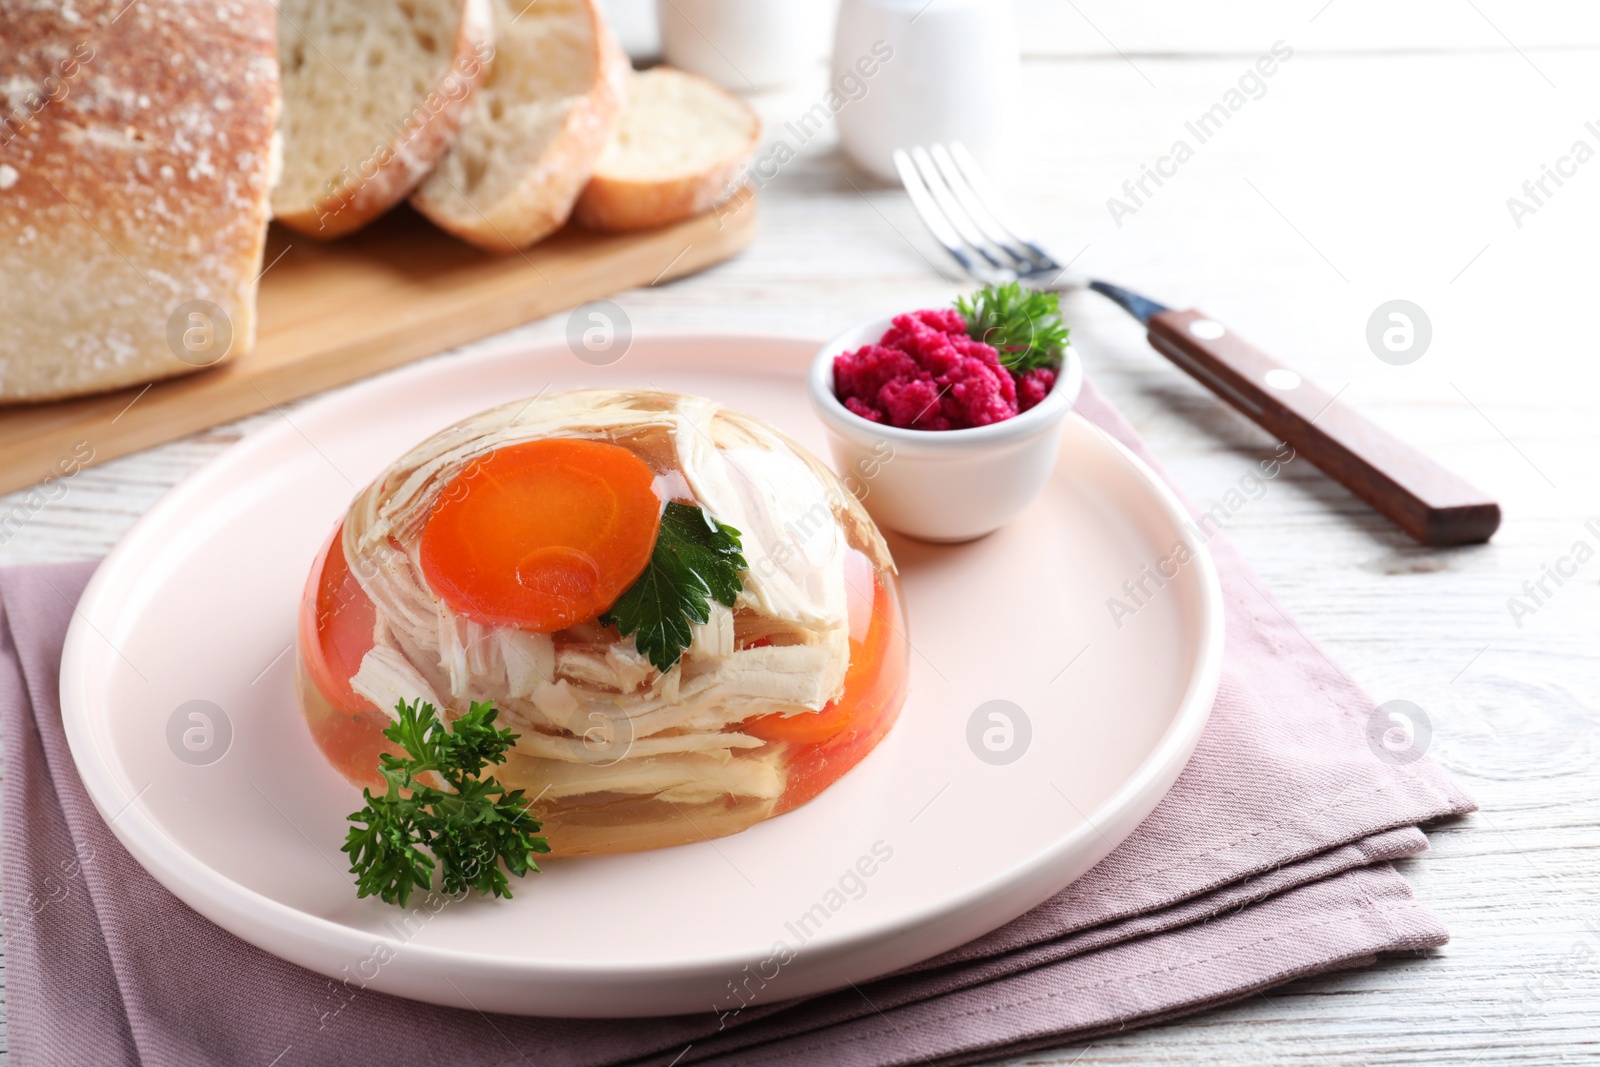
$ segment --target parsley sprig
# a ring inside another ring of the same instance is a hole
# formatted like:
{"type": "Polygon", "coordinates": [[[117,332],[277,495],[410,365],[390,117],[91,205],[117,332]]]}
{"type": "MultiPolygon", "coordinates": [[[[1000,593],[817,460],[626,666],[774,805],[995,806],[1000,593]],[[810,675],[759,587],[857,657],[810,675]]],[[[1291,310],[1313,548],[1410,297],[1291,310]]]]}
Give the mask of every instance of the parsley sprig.
{"type": "Polygon", "coordinates": [[[739,531],[716,521],[695,505],[674,501],[665,506],[652,556],[643,573],[599,620],[604,624],[614,625],[623,636],[634,635],[636,648],[664,673],[672,669],[692,642],[692,624],[708,622],[711,598],[731,608],[742,588],[741,572],[749,568],[743,556],[739,531]]]}
{"type": "Polygon", "coordinates": [[[987,286],[971,296],[957,298],[956,308],[966,322],[969,336],[995,348],[1002,364],[1017,376],[1042,367],[1054,369],[1059,367],[1069,331],[1062,321],[1058,293],[1025,290],[1019,283],[1012,282],[997,286],[987,286]]]}
{"type": "Polygon", "coordinates": [[[430,703],[397,703],[397,721],[382,733],[406,752],[406,758],[389,753],[380,755],[380,772],[388,786],[382,797],[364,789],[365,808],[348,816],[352,824],[342,850],[351,856],[359,897],[376,895],[388,903],[405,906],[413,889],[430,889],[437,864],[443,893],[454,897],[470,890],[511,898],[507,873],[520,877],[539,870],[531,856],[551,851],[545,839],[534,835],[542,826],[527,813],[522,790],[508,790],[491,776],[478,777],[487,764],[500,763],[518,735],[493,725],[499,711],[490,703],[473,702],[469,711],[446,728],[430,703]],[[446,789],[437,788],[429,782],[441,781],[446,789]]]}

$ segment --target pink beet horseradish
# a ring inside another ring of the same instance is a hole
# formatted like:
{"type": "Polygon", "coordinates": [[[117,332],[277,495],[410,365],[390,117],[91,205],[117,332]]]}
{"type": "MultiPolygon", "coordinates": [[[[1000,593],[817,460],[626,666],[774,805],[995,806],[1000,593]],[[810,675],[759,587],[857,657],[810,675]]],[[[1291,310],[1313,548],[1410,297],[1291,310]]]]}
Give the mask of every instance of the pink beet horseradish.
{"type": "Polygon", "coordinates": [[[897,316],[879,341],[836,356],[833,363],[834,391],[847,410],[872,422],[904,429],[937,431],[980,427],[1009,419],[1037,405],[1055,387],[1069,330],[1062,323],[1057,294],[1026,291],[1013,282],[958,299],[954,308],[921,310],[897,316]]]}
{"type": "Polygon", "coordinates": [[[1060,458],[1065,425],[1083,383],[1081,362],[1070,345],[1056,294],[1028,291],[1014,283],[987,287],[944,308],[922,310],[858,325],[823,345],[813,361],[807,384],[813,407],[827,429],[833,463],[880,526],[923,540],[948,543],[981,537],[1016,518],[1040,494],[1060,458]]]}

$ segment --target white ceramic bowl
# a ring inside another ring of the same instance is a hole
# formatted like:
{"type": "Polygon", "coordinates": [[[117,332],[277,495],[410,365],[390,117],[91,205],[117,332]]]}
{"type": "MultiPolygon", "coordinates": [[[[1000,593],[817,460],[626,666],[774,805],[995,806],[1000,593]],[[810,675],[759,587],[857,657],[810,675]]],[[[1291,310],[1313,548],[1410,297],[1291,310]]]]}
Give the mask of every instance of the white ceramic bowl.
{"type": "Polygon", "coordinates": [[[837,355],[877,341],[893,324],[890,317],[855,326],[824,345],[813,361],[807,382],[813,406],[826,427],[837,471],[881,526],[922,540],[945,543],[972,540],[994,531],[1014,518],[1038,496],[1058,459],[1065,417],[1073,409],[1082,385],[1082,366],[1075,349],[1067,347],[1055,387],[1041,403],[1014,418],[982,427],[941,431],[910,430],[876,424],[849,411],[834,394],[833,361],[837,355]]]}

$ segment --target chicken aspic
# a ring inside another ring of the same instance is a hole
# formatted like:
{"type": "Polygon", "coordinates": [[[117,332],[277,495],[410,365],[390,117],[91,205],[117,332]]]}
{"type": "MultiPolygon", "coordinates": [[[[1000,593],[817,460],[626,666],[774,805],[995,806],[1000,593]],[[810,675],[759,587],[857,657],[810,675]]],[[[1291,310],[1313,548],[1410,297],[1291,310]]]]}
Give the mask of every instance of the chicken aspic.
{"type": "Polygon", "coordinates": [[[426,701],[449,719],[489,700],[519,737],[495,778],[525,792],[555,855],[650,849],[732,833],[809,801],[863,758],[891,728],[905,695],[908,649],[895,569],[881,535],[854,496],[818,461],[770,425],[704,399],[660,392],[593,389],[547,395],[486,411],[423,441],[359,494],[312,568],[300,616],[299,685],[304,714],[324,755],[350,782],[377,787],[379,754],[396,750],[383,735],[398,702],[426,701]]]}

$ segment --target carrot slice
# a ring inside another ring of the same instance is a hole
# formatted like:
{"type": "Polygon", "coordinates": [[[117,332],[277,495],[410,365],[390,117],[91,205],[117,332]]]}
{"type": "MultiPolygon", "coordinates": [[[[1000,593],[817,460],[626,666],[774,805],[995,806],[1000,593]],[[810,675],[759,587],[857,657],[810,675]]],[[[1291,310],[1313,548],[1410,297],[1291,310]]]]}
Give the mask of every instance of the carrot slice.
{"type": "Polygon", "coordinates": [[[883,642],[875,671],[869,679],[857,675],[858,693],[846,693],[839,702],[853,712],[845,728],[819,744],[796,743],[787,768],[788,782],[775,807],[774,814],[786,812],[809,802],[850,770],[877,746],[896,721],[905,697],[908,678],[907,644],[903,630],[903,616],[896,591],[878,584],[871,628],[883,642]]]}
{"type": "Polygon", "coordinates": [[[645,569],[656,541],[662,504],[653,491],[654,473],[633,451],[611,443],[572,439],[546,439],[499,448],[476,461],[444,488],[420,538],[420,561],[427,584],[456,612],[486,623],[548,633],[594,618],[611,606],[645,569]]]}
{"type": "Polygon", "coordinates": [[[376,609],[350,570],[342,548],[342,521],[324,546],[313,567],[302,600],[299,627],[299,644],[302,661],[314,684],[332,706],[352,714],[373,709],[371,704],[352,690],[350,680],[359,669],[366,652],[372,648],[376,609]]]}
{"type": "Polygon", "coordinates": [[[301,707],[313,738],[331,764],[351,782],[380,789],[385,785],[378,772],[380,752],[398,750],[381,734],[391,721],[386,714],[353,690],[350,683],[373,644],[376,609],[352,573],[342,549],[342,523],[334,531],[314,565],[303,597],[299,625],[301,707]]]}
{"type": "Polygon", "coordinates": [[[800,745],[820,745],[843,733],[850,726],[868,718],[879,710],[879,705],[894,692],[904,673],[904,648],[893,617],[899,609],[894,595],[873,577],[869,569],[866,581],[872,583],[871,619],[865,634],[850,640],[850,658],[840,696],[817,712],[788,715],[774,713],[746,720],[737,726],[740,731],[768,741],[785,741],[800,745]],[[888,662],[892,655],[899,655],[901,662],[888,662]]]}

